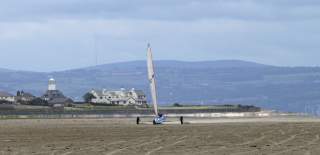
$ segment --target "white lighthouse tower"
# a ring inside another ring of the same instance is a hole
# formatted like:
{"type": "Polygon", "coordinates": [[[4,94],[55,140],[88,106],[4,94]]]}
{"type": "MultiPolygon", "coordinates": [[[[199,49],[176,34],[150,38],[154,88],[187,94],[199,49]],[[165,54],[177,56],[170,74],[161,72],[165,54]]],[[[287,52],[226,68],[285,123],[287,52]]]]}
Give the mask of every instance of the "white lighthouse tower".
{"type": "Polygon", "coordinates": [[[52,78],[50,78],[48,84],[48,90],[51,91],[56,90],[56,81],[52,78]]]}

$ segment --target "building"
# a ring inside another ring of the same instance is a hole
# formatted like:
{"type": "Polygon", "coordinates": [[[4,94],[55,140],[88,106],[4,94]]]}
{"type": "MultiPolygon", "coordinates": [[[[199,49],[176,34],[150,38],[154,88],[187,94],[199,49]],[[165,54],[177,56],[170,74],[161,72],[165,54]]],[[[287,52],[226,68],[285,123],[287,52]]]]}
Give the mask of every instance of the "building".
{"type": "Polygon", "coordinates": [[[9,102],[13,102],[11,103],[15,102],[15,96],[9,93],[2,91],[0,91],[0,101],[4,102],[2,101],[9,102]]]}
{"type": "Polygon", "coordinates": [[[52,91],[57,90],[56,87],[56,82],[52,77],[50,80],[49,78],[48,86],[48,90],[52,91]]]}
{"type": "Polygon", "coordinates": [[[62,92],[57,89],[56,85],[56,81],[52,78],[50,78],[48,84],[48,90],[44,93],[46,94],[42,95],[41,99],[45,100],[49,105],[53,106],[58,105],[62,105],[66,106],[71,104],[74,102],[71,99],[66,97],[62,92]]]}
{"type": "Polygon", "coordinates": [[[91,100],[91,103],[97,104],[116,105],[123,105],[127,106],[130,105],[141,106],[145,106],[147,105],[146,96],[143,91],[134,89],[128,90],[122,89],[118,91],[108,91],[104,89],[105,90],[92,90],[90,93],[94,96],[91,100]]]}
{"type": "Polygon", "coordinates": [[[36,98],[35,96],[30,93],[26,92],[25,93],[22,89],[22,91],[18,91],[17,93],[16,100],[18,102],[30,102],[36,98]]]}

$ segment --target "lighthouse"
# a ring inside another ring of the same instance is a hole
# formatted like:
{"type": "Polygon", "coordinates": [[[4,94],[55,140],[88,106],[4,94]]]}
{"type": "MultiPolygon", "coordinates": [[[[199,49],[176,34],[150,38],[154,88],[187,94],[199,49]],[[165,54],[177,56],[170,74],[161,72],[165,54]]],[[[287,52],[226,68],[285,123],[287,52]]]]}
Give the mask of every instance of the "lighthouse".
{"type": "Polygon", "coordinates": [[[52,78],[50,78],[48,84],[48,89],[49,91],[53,91],[56,90],[56,81],[52,78]]]}

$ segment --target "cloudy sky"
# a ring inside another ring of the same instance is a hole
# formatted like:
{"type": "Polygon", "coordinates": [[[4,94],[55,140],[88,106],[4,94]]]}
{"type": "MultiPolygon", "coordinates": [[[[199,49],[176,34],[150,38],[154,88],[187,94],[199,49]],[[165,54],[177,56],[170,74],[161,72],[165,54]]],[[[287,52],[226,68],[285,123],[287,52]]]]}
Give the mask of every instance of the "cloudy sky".
{"type": "Polygon", "coordinates": [[[155,59],[163,59],[193,61],[231,59],[245,60],[274,65],[291,66],[320,66],[320,0],[314,0],[27,0],[1,0],[0,5],[0,68],[39,71],[55,71],[114,62],[145,59],[147,42],[151,42],[154,52],[155,59]]]}

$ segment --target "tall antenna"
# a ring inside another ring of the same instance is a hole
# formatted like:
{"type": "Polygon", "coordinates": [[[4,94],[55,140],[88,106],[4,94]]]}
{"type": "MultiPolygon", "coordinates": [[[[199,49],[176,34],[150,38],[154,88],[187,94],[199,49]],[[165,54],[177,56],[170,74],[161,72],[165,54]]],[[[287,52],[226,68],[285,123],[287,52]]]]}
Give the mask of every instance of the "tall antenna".
{"type": "MultiPolygon", "coordinates": [[[[93,38],[93,48],[94,62],[94,66],[98,66],[98,53],[99,55],[98,50],[98,45],[97,47],[98,38],[96,33],[94,33],[93,38]]],[[[98,81],[97,72],[93,72],[95,73],[92,75],[95,80],[95,87],[97,88],[99,86],[98,81]]]]}
{"type": "Polygon", "coordinates": [[[93,40],[94,55],[95,57],[94,56],[95,62],[95,66],[99,65],[98,64],[98,53],[99,55],[98,50],[97,43],[98,39],[95,33],[93,40]]]}

